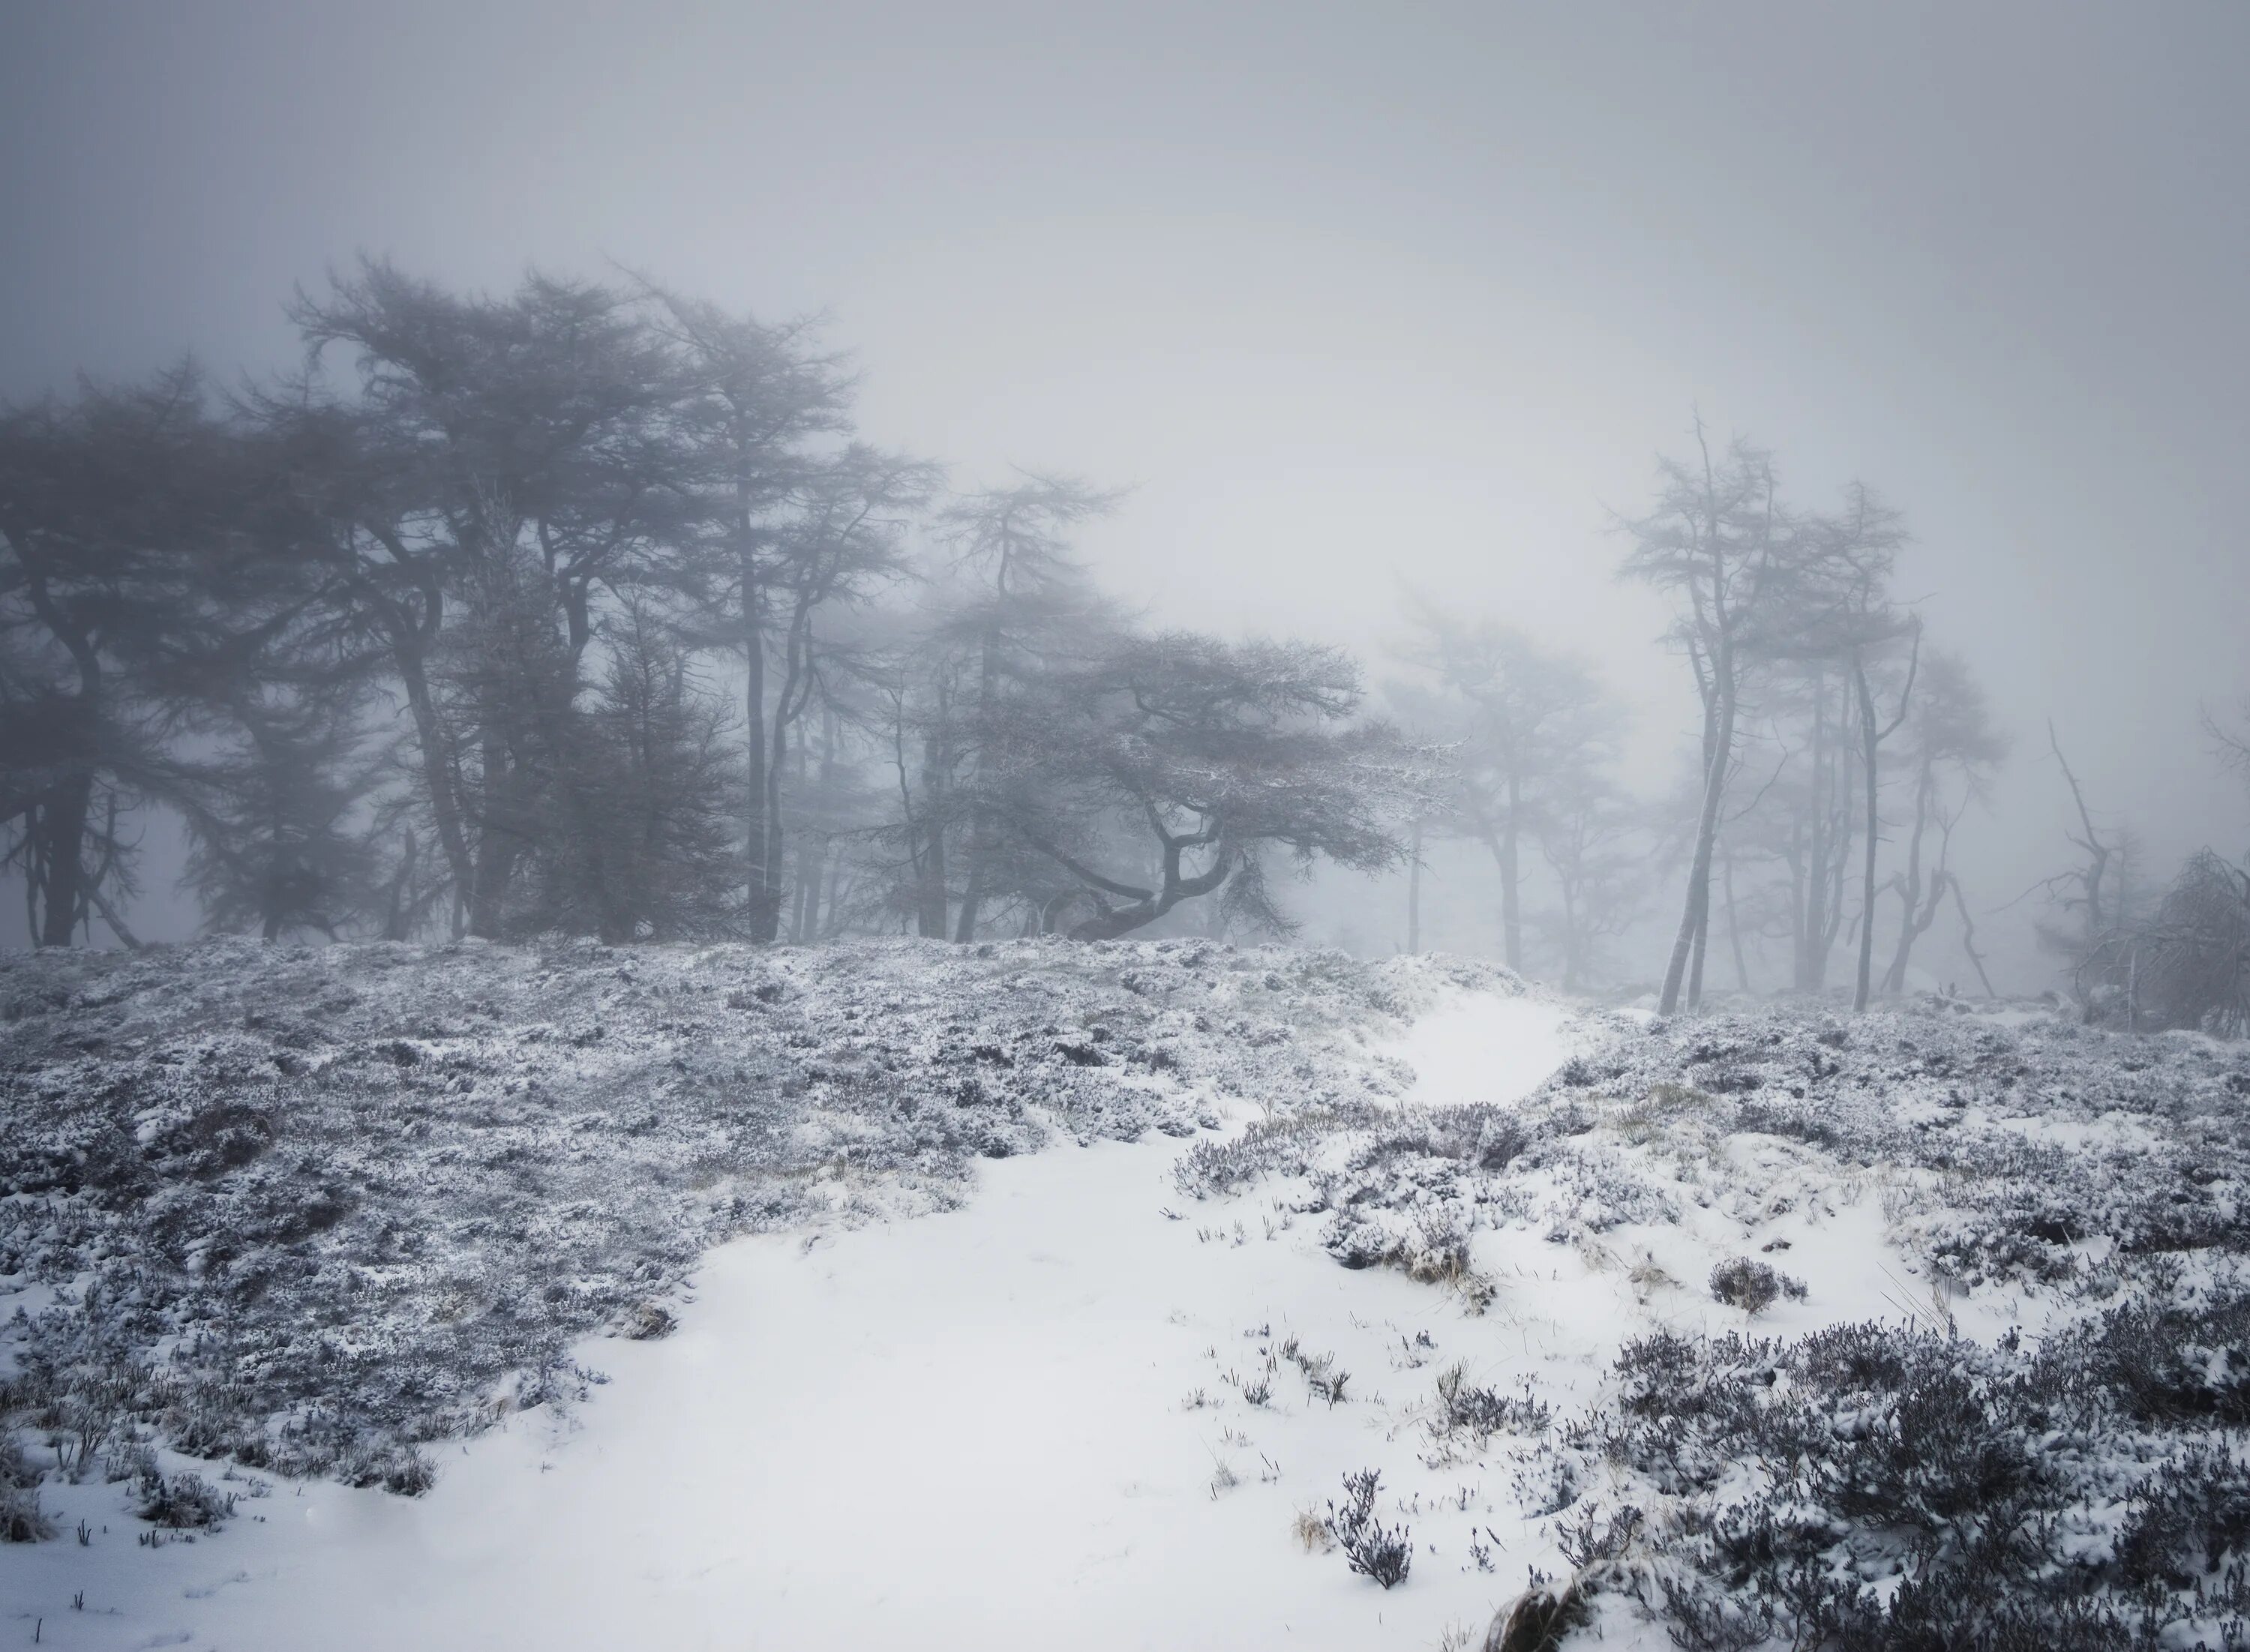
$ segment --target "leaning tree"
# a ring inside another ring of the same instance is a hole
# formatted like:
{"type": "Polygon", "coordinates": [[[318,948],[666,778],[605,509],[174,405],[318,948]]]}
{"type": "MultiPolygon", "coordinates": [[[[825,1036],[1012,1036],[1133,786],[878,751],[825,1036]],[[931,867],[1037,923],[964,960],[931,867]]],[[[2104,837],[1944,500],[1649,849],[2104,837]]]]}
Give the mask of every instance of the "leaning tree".
{"type": "Polygon", "coordinates": [[[1086,661],[1053,673],[1040,694],[1013,701],[1018,720],[1002,747],[1011,757],[984,796],[997,828],[1046,858],[1066,878],[1059,896],[1046,902],[1040,926],[1059,927],[1072,911],[1082,913],[1067,931],[1076,940],[1113,939],[1155,922],[1185,901],[1217,895],[1228,915],[1273,930],[1290,928],[1270,889],[1269,874],[1277,857],[1305,869],[1319,859],[1370,873],[1397,866],[1406,852],[1405,829],[1432,787],[1429,763],[1389,725],[1354,723],[1363,694],[1356,666],[1341,650],[1296,642],[1231,643],[1184,631],[1147,635],[1119,631],[1086,661]]]}

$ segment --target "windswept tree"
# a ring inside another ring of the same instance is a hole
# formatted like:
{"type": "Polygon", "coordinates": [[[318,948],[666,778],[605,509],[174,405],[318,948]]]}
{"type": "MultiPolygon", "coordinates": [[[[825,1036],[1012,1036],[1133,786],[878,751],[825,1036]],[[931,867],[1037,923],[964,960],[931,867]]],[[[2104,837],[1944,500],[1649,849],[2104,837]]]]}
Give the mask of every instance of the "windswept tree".
{"type": "Polygon", "coordinates": [[[132,812],[162,793],[174,707],[158,681],[193,659],[210,657],[293,602],[288,568],[275,562],[259,519],[270,501],[270,481],[232,429],[208,407],[198,374],[184,366],[135,387],[86,387],[74,397],[0,412],[0,863],[24,878],[28,925],[38,945],[67,945],[100,914],[121,938],[130,937],[116,898],[129,888],[132,812]]]}
{"type": "Polygon", "coordinates": [[[1539,838],[1551,794],[1598,757],[1612,714],[1591,673],[1575,660],[1543,650],[1524,633],[1494,622],[1460,619],[1419,598],[1409,598],[1407,638],[1399,657],[1427,675],[1450,705],[1440,720],[1450,724],[1448,779],[1439,823],[1454,835],[1472,836],[1487,846],[1499,876],[1503,958],[1514,970],[1524,967],[1522,876],[1527,844],[1539,838]]]}
{"type": "Polygon", "coordinates": [[[1661,489],[1655,510],[1624,526],[1631,541],[1620,571],[1672,595],[1677,610],[1670,637],[1688,659],[1701,705],[1700,795],[1688,857],[1688,886],[1660,997],[1660,1014],[1678,1009],[1694,963],[1700,985],[1700,960],[1708,939],[1714,859],[1743,712],[1745,687],[1756,665],[1791,637],[1802,596],[1805,542],[1780,506],[1770,454],[1738,440],[1722,458],[1715,458],[1698,420],[1696,463],[1660,462],[1661,489]]]}
{"type": "Polygon", "coordinates": [[[996,886],[999,859],[1006,850],[992,795],[1018,759],[1014,747],[1023,719],[1019,700],[1052,670],[1048,654],[1058,635],[1070,636],[1090,607],[1083,570],[1070,548],[1073,530],[1112,510],[1122,496],[1069,477],[1025,472],[1014,485],[964,496],[939,513],[936,533],[973,593],[952,618],[950,641],[966,669],[950,702],[950,724],[942,741],[953,759],[963,765],[955,803],[964,826],[963,885],[953,934],[957,942],[971,940],[996,886]]]}
{"type": "Polygon", "coordinates": [[[1845,593],[1834,623],[1842,633],[1857,717],[1863,803],[1861,882],[1853,1009],[1864,1012],[1871,997],[1881,816],[1881,747],[1901,727],[1911,708],[1921,655],[1920,621],[1896,609],[1888,592],[1896,551],[1905,537],[1898,514],[1877,502],[1864,486],[1854,484],[1845,512],[1820,525],[1821,555],[1845,593]],[[1877,688],[1878,678],[1895,675],[1888,701],[1877,688]]]}
{"type": "Polygon", "coordinates": [[[2064,960],[2074,990],[2088,1016],[2095,1013],[2104,989],[2116,985],[2125,953],[2126,904],[2117,886],[2129,849],[2125,829],[2098,825],[2079,779],[2063,753],[2052,719],[2048,721],[2050,751],[2069,793],[2074,823],[2065,826],[2065,836],[2083,858],[2079,864],[2043,879],[2033,890],[2076,921],[2061,924],[2041,922],[2038,928],[2041,946],[2064,960]]]}
{"type": "Polygon", "coordinates": [[[1611,777],[1606,765],[1588,760],[1561,769],[1551,778],[1542,803],[1538,846],[1555,885],[1556,905],[1535,916],[1549,934],[1561,963],[1561,984],[1566,991],[1583,988],[1604,961],[1604,942],[1624,933],[1640,913],[1646,861],[1643,812],[1611,777]]]}
{"type": "MultiPolygon", "coordinates": [[[[1885,994],[1904,993],[1914,946],[1933,925],[1949,893],[1965,905],[1950,861],[1953,832],[1967,807],[1985,798],[1991,776],[2008,754],[2009,741],[1994,728],[1985,695],[1961,654],[1934,648],[1922,652],[1920,683],[1907,721],[1905,760],[1912,777],[1913,802],[1902,865],[1888,883],[1900,902],[1898,933],[1882,984],[1885,994]],[[1934,857],[1927,843],[1933,828],[1938,836],[1934,857]]],[[[1971,953],[1981,977],[1983,963],[1971,953]]]]}
{"type": "Polygon", "coordinates": [[[582,747],[572,727],[604,603],[657,577],[698,511],[673,428],[680,387],[678,363],[621,294],[602,286],[533,277],[507,299],[460,298],[374,262],[293,310],[310,352],[346,351],[357,368],[355,396],[320,395],[311,381],[260,402],[266,423],[293,454],[308,527],[301,554],[323,564],[362,624],[385,645],[416,729],[419,778],[453,886],[458,924],[473,934],[499,936],[516,923],[517,878],[558,836],[586,827],[587,777],[567,761],[582,747]]]}
{"type": "Polygon", "coordinates": [[[2205,849],[2191,857],[2134,942],[2135,979],[2131,1017],[2157,1026],[2196,1029],[2223,1038],[2250,1036],[2250,871],[2205,849]]]}
{"type": "Polygon", "coordinates": [[[1394,867],[1405,855],[1406,828],[1428,788],[1427,764],[1388,726],[1353,724],[1363,695],[1356,665],[1338,650],[1297,643],[1229,643],[1189,632],[1115,636],[1097,656],[1051,677],[1042,695],[1023,700],[988,807],[998,829],[1052,863],[1066,880],[1042,913],[1043,927],[1059,927],[1074,912],[1068,933],[1077,939],[1112,939],[1157,921],[1184,902],[1215,895],[1232,919],[1273,931],[1290,928],[1268,881],[1277,857],[1304,869],[1321,859],[1370,873],[1394,867]]]}
{"type": "Polygon", "coordinates": [[[818,611],[828,603],[857,602],[895,571],[895,513],[928,479],[904,462],[856,447],[838,457],[833,443],[849,432],[853,382],[843,357],[820,348],[812,320],[768,324],[663,290],[649,289],[659,333],[672,341],[688,389],[674,416],[688,457],[689,487],[704,515],[680,575],[706,620],[695,640],[736,654],[742,670],[745,774],[743,852],[749,933],[768,942],[777,935],[786,878],[783,808],[790,740],[814,699],[812,669],[818,611]]]}
{"type": "Polygon", "coordinates": [[[775,636],[761,653],[772,685],[761,701],[770,726],[751,769],[763,790],[750,800],[753,838],[759,843],[763,881],[753,879],[749,893],[752,940],[776,940],[782,926],[788,880],[789,830],[796,814],[787,804],[788,788],[809,782],[802,763],[812,739],[807,719],[836,710],[839,677],[862,670],[863,661],[838,622],[840,610],[859,608],[907,575],[906,535],[916,511],[938,486],[938,472],[927,464],[855,444],[810,472],[776,537],[773,571],[765,586],[775,636]]]}

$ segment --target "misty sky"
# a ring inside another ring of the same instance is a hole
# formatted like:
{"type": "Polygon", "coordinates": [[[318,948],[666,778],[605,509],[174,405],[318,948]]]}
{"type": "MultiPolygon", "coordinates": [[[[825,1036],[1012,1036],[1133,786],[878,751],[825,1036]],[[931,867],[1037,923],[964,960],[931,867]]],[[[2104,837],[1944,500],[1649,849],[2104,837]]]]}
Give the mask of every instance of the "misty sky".
{"type": "Polygon", "coordinates": [[[2063,861],[2061,783],[2042,753],[2052,713],[2096,804],[2142,828],[2161,864],[2207,837],[2239,852],[2250,833],[2240,795],[2207,760],[2195,716],[2250,691],[2237,525],[2249,418],[2248,5],[1781,6],[608,6],[0,3],[0,398],[148,368],[187,348],[224,374],[292,359],[282,300],[362,250],[460,286],[507,286],[528,265],[599,275],[612,259],[769,318],[820,308],[863,365],[866,432],[949,462],[965,484],[1021,461],[1140,488],[1090,542],[1107,582],[1164,620],[1383,644],[1402,581],[1589,653],[1637,712],[1639,777],[1658,784],[1693,721],[1684,665],[1659,650],[1654,600],[1615,583],[1606,512],[1644,503],[1656,451],[1682,448],[1693,411],[1777,448],[1791,491],[1815,504],[1856,474],[1903,507],[1918,538],[1900,578],[1939,639],[1970,653],[2019,746],[1994,818],[1964,829],[1977,898],[1995,902],[2063,861]]]}

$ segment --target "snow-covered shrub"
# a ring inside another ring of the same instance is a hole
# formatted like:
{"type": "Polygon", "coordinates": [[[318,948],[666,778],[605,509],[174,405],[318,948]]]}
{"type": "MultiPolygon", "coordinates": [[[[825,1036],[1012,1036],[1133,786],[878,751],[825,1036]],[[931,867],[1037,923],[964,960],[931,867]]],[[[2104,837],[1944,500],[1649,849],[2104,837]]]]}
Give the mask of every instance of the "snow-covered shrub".
{"type": "Polygon", "coordinates": [[[0,1483],[0,1543],[26,1543],[44,1540],[53,1535],[52,1525],[43,1513],[39,1491],[36,1483],[25,1486],[0,1483]]]}
{"type": "Polygon", "coordinates": [[[2138,1428],[2130,1396],[2081,1359],[2083,1344],[1990,1349],[1912,1326],[1856,1324],[1785,1342],[1657,1336],[1630,1346],[1618,1362],[1614,1401],[1577,1431],[1581,1442],[1674,1501],[1667,1525],[1650,1534],[1656,1559],[1643,1590],[1685,1645],[1759,1646],[1771,1631],[1845,1652],[1922,1646],[2155,1647],[2242,1634],[2250,1552],[2250,1470],[2200,1430],[2138,1428]]]}
{"type": "Polygon", "coordinates": [[[1377,1517],[1375,1504],[1380,1484],[1380,1472],[1371,1469],[1344,1476],[1345,1501],[1341,1509],[1332,1501],[1329,1504],[1328,1524],[1352,1572],[1371,1578],[1387,1591],[1405,1580],[1411,1570],[1412,1558],[1411,1531],[1404,1525],[1386,1528],[1377,1517]]]}
{"type": "Polygon", "coordinates": [[[38,1489],[43,1476],[13,1432],[0,1425],[0,1542],[36,1542],[52,1535],[52,1526],[42,1513],[38,1489]]]}
{"type": "Polygon", "coordinates": [[[1714,1266],[1708,1283],[1713,1299],[1754,1314],[1763,1311],[1783,1294],[1801,1300],[1808,1294],[1805,1283],[1754,1259],[1736,1256],[1714,1266]]]}
{"type": "Polygon", "coordinates": [[[1551,1421],[1551,1409],[1529,1391],[1519,1396],[1501,1394],[1492,1388],[1467,1383],[1465,1366],[1456,1362],[1436,1379],[1439,1424],[1441,1432],[1461,1431],[1482,1436],[1502,1433],[1539,1435],[1546,1431],[1551,1421]]]}
{"type": "Polygon", "coordinates": [[[957,1204],[979,1159],[1027,1153],[1051,1140],[1194,1134],[1229,1097],[1262,1106],[1282,1134],[1300,1114],[1350,1115],[1402,1086],[1360,1041],[1434,991],[1436,967],[1192,942],[859,943],[818,949],[381,944],[317,948],[217,940],[142,953],[0,954],[0,1272],[48,1287],[46,1306],[0,1332],[0,1420],[55,1433],[90,1461],[128,1424],[197,1456],[411,1491],[429,1481],[418,1444],[486,1427],[507,1408],[574,1398],[591,1383],[564,1353],[579,1338],[654,1328],[650,1313],[709,1246],[735,1234],[957,1204]]]}
{"type": "Polygon", "coordinates": [[[2059,1338],[2050,1346],[2050,1357],[2078,1366],[2116,1399],[2136,1421],[2148,1425],[2211,1422],[2232,1428],[2250,1427],[2250,1294],[2228,1291],[2210,1300],[2131,1301],[2059,1338]]]}
{"type": "Polygon", "coordinates": [[[237,1498],[231,1494],[222,1494],[193,1472],[167,1476],[153,1471],[141,1477],[136,1487],[136,1515],[155,1526],[169,1529],[201,1529],[218,1526],[233,1515],[237,1498]]]}

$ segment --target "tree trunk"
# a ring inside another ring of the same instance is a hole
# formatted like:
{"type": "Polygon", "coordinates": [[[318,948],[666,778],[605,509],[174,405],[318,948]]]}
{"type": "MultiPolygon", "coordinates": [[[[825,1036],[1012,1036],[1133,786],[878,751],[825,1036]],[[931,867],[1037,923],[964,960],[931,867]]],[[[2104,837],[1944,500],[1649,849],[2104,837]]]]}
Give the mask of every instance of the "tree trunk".
{"type": "Polygon", "coordinates": [[[1959,879],[1949,872],[1944,878],[1954,896],[1957,912],[1962,923],[1964,949],[1975,967],[1987,999],[1997,998],[1985,970],[1983,959],[1974,944],[1975,926],[1965,903],[1965,898],[1959,879]]]}
{"type": "Polygon", "coordinates": [[[1729,851],[1722,857],[1722,879],[1726,905],[1729,944],[1737,977],[1738,990],[1747,996],[1752,993],[1740,930],[1732,873],[1732,858],[1729,851]]]}
{"type": "Polygon", "coordinates": [[[1861,912],[1853,1003],[1855,1013],[1866,1010],[1871,995],[1878,836],[1879,748],[1880,740],[1871,690],[1863,667],[1854,667],[1862,720],[1862,748],[1865,785],[1864,841],[1861,912]]]}
{"type": "Polygon", "coordinates": [[[438,715],[420,654],[393,639],[392,648],[415,726],[424,788],[429,797],[440,849],[455,884],[455,919],[452,926],[457,938],[461,932],[469,894],[474,885],[474,869],[459,795],[450,745],[438,715]]]}
{"type": "Polygon", "coordinates": [[[1723,646],[1713,661],[1713,692],[1717,700],[1715,734],[1708,747],[1704,788],[1685,905],[1660,997],[1659,1013],[1668,1016],[1679,1008],[1683,983],[1707,913],[1708,885],[1736,716],[1731,650],[1723,646]]]}
{"type": "Polygon", "coordinates": [[[922,819],[918,829],[921,841],[917,895],[917,931],[923,938],[943,939],[946,935],[949,902],[945,850],[946,774],[949,762],[949,695],[942,677],[938,685],[938,719],[936,728],[924,737],[922,819]]]}
{"type": "Polygon", "coordinates": [[[87,905],[84,848],[93,783],[93,773],[85,771],[71,774],[53,790],[39,814],[44,898],[38,943],[41,946],[70,946],[87,905]]]}
{"type": "Polygon", "coordinates": [[[488,729],[484,737],[481,809],[469,897],[468,924],[470,934],[481,939],[499,939],[501,928],[505,892],[511,879],[516,846],[519,812],[510,794],[514,783],[503,743],[496,732],[488,729]]]}
{"type": "Polygon", "coordinates": [[[1563,878],[1561,885],[1564,947],[1563,985],[1564,991],[1577,991],[1583,972],[1584,942],[1580,934],[1576,886],[1570,879],[1563,878]]]}
{"type": "Polygon", "coordinates": [[[770,944],[776,931],[778,912],[770,862],[777,849],[770,829],[770,761],[763,597],[751,529],[746,518],[737,525],[741,538],[738,595],[746,668],[745,694],[748,816],[744,857],[748,915],[752,940],[770,944]]]}
{"type": "Polygon", "coordinates": [[[1912,947],[1930,926],[1943,891],[1943,871],[1934,873],[1925,900],[1922,865],[1922,853],[1934,785],[1932,761],[1925,755],[1917,780],[1914,825],[1909,837],[1906,868],[1899,885],[1901,899],[1901,928],[1892,959],[1886,971],[1882,988],[1888,997],[1903,994],[1912,947]]]}

